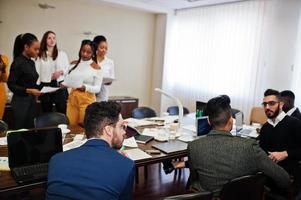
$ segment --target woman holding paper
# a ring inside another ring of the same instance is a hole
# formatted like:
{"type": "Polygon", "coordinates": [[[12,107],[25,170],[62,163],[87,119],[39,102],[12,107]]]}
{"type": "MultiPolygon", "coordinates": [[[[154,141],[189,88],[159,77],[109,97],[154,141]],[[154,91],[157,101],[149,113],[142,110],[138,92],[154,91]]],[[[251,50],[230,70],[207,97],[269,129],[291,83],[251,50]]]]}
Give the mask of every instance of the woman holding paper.
{"type": "Polygon", "coordinates": [[[96,94],[96,97],[98,102],[103,101],[108,101],[108,93],[109,87],[112,83],[115,78],[114,66],[114,62],[106,56],[108,48],[107,40],[104,36],[100,35],[95,37],[93,41],[95,45],[95,49],[96,49],[94,57],[97,62],[101,67],[103,72],[103,79],[100,92],[96,94]]]}
{"type": "MultiPolygon", "coordinates": [[[[52,31],[47,31],[42,37],[40,50],[38,58],[36,61],[36,68],[39,75],[38,81],[43,88],[43,86],[52,87],[59,87],[59,85],[64,79],[68,72],[69,67],[69,63],[68,58],[65,52],[57,49],[56,34],[52,31]]],[[[62,88],[54,92],[46,93],[40,97],[42,112],[51,112],[54,104],[55,104],[56,111],[61,113],[66,114],[66,105],[68,96],[68,92],[66,88],[62,88]]]]}
{"type": "Polygon", "coordinates": [[[11,102],[14,118],[14,129],[27,128],[34,128],[34,118],[36,114],[36,98],[41,95],[40,88],[36,83],[39,76],[36,70],[34,61],[32,59],[38,56],[40,44],[35,35],[28,33],[17,35],[15,40],[13,54],[13,62],[10,68],[10,73],[7,84],[9,88],[13,93],[12,101],[11,102]]]}
{"type": "Polygon", "coordinates": [[[97,100],[95,94],[99,92],[102,81],[102,71],[99,65],[96,64],[92,59],[94,49],[92,41],[88,40],[83,40],[80,49],[79,54],[79,58],[72,67],[68,75],[62,85],[67,87],[71,87],[72,89],[69,96],[67,104],[67,117],[68,115],[70,125],[75,125],[82,124],[84,119],[85,111],[86,107],[97,100]]]}

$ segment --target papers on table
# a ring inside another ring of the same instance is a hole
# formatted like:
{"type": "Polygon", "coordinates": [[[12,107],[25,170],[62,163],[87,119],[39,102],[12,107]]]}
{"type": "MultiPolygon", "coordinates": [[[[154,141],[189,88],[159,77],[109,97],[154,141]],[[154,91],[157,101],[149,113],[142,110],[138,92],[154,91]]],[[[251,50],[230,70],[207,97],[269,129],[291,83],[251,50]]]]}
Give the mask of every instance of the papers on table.
{"type": "Polygon", "coordinates": [[[141,119],[129,118],[125,119],[125,121],[128,122],[128,125],[135,128],[141,126],[145,126],[156,125],[157,123],[141,119]]]}
{"type": "Polygon", "coordinates": [[[75,140],[71,142],[64,145],[63,146],[63,151],[66,151],[71,149],[76,148],[84,144],[87,140],[86,139],[84,140],[75,140]]]}
{"type": "Polygon", "coordinates": [[[123,141],[123,145],[127,147],[138,147],[137,143],[134,137],[129,137],[131,138],[128,138],[123,141]]]}
{"type": "Polygon", "coordinates": [[[0,146],[3,145],[7,145],[7,137],[0,137],[0,146]]]}
{"type": "Polygon", "coordinates": [[[83,85],[83,81],[82,77],[77,75],[71,74],[67,76],[66,76],[63,83],[62,84],[67,87],[74,88],[79,88],[83,85]]]}
{"type": "Polygon", "coordinates": [[[0,157],[0,171],[10,171],[10,169],[8,163],[8,157],[0,157]]]}
{"type": "Polygon", "coordinates": [[[44,86],[41,90],[40,92],[43,93],[49,93],[57,91],[57,90],[61,88],[56,87],[52,87],[44,86]]]}
{"type": "Polygon", "coordinates": [[[138,160],[145,159],[153,157],[152,156],[146,153],[140,149],[136,148],[134,149],[124,150],[127,155],[130,159],[135,161],[138,160]]]}
{"type": "Polygon", "coordinates": [[[193,132],[196,133],[196,126],[194,125],[185,125],[183,126],[182,127],[182,128],[193,132]]]}

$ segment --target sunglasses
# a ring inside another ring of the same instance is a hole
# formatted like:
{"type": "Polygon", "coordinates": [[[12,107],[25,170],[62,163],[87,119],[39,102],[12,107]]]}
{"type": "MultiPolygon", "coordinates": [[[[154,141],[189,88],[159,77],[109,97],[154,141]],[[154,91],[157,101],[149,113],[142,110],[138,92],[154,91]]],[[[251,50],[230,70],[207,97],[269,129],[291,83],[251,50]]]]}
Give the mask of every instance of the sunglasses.
{"type": "Polygon", "coordinates": [[[274,101],[269,101],[267,102],[263,102],[262,105],[264,107],[268,106],[266,105],[273,106],[275,105],[280,102],[274,101]]]}

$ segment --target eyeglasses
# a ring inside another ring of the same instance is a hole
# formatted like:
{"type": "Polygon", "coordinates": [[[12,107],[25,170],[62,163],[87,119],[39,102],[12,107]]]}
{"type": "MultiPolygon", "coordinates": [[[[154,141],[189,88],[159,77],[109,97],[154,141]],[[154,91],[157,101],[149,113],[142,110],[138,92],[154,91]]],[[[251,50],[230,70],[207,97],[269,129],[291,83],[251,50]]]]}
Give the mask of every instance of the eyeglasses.
{"type": "Polygon", "coordinates": [[[274,101],[269,101],[267,102],[263,102],[262,105],[264,107],[268,106],[266,105],[273,106],[275,105],[280,102],[274,101]]]}

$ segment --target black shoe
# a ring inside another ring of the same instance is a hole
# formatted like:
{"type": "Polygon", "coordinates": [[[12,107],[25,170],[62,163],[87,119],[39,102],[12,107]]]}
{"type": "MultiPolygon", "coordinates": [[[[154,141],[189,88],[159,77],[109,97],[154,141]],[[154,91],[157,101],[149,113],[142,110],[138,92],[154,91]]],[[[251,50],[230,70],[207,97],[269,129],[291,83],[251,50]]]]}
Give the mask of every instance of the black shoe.
{"type": "Polygon", "coordinates": [[[166,175],[167,174],[171,174],[169,173],[173,172],[174,168],[175,169],[172,163],[173,162],[163,162],[163,169],[166,175]]]}

